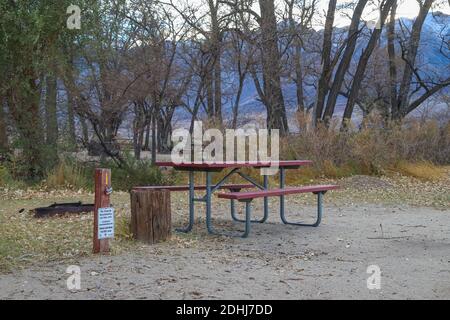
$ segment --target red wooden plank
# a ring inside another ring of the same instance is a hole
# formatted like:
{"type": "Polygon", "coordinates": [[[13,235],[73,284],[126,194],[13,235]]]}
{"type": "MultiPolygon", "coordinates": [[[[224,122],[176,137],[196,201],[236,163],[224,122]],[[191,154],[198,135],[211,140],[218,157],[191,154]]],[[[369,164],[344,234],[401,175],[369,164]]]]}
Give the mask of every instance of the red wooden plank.
{"type": "MultiPolygon", "coordinates": [[[[172,191],[186,191],[190,190],[188,185],[179,185],[177,186],[142,186],[134,187],[133,190],[160,190],[164,189],[172,191]]],[[[242,189],[255,188],[255,186],[251,184],[226,184],[228,185],[223,185],[219,188],[222,189],[242,189]]],[[[194,187],[195,190],[206,190],[206,185],[199,185],[194,187]]]]}
{"type": "Polygon", "coordinates": [[[200,169],[223,168],[221,169],[230,168],[251,167],[260,168],[273,166],[284,167],[286,168],[291,167],[295,167],[312,164],[312,161],[308,160],[293,160],[289,161],[267,162],[233,162],[211,163],[181,163],[179,164],[168,161],[162,162],[156,162],[157,166],[165,167],[184,168],[200,169]]]}
{"type": "Polygon", "coordinates": [[[245,192],[241,192],[221,193],[217,195],[219,198],[241,200],[266,197],[286,195],[290,194],[303,193],[308,193],[332,190],[340,188],[336,185],[316,185],[314,186],[292,187],[281,189],[276,189],[255,191],[245,192]]]}

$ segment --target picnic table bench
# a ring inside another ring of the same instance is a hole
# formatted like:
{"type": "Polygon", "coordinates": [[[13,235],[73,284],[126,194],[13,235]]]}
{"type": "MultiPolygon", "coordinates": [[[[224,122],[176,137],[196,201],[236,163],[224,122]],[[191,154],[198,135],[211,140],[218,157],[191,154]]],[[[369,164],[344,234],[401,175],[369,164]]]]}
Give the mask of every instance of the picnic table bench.
{"type": "Polygon", "coordinates": [[[189,184],[181,186],[152,186],[136,187],[132,190],[160,190],[164,189],[172,191],[189,191],[189,223],[187,227],[182,229],[178,229],[179,232],[190,232],[194,224],[194,212],[195,202],[204,202],[206,205],[206,223],[207,231],[211,234],[228,234],[223,232],[219,233],[212,227],[212,194],[218,190],[229,190],[229,192],[222,192],[218,194],[218,198],[226,199],[230,199],[230,206],[231,216],[234,221],[245,223],[245,230],[240,236],[246,238],[250,232],[251,223],[263,223],[267,221],[269,214],[268,199],[271,197],[279,197],[280,201],[280,216],[283,223],[298,226],[311,226],[316,227],[320,224],[322,217],[322,200],[323,196],[327,191],[337,189],[337,185],[322,185],[295,187],[285,187],[285,182],[286,170],[293,169],[299,169],[301,166],[313,164],[308,160],[296,160],[292,161],[258,162],[191,163],[156,162],[156,165],[163,167],[172,167],[176,170],[185,171],[189,171],[189,184]],[[296,223],[287,221],[285,214],[285,196],[292,194],[299,194],[302,193],[313,193],[318,195],[317,210],[317,217],[316,222],[312,224],[296,223]],[[263,182],[262,184],[241,171],[244,168],[267,168],[275,166],[279,168],[279,188],[275,189],[269,189],[268,175],[263,175],[263,182]],[[264,202],[264,213],[262,218],[258,220],[251,220],[251,202],[257,198],[263,198],[264,202]],[[245,220],[240,219],[236,216],[235,205],[235,201],[245,202],[245,220]],[[235,174],[239,175],[250,184],[225,184],[228,179],[235,174]],[[227,169],[231,169],[220,181],[215,184],[212,183],[212,173],[221,171],[227,169]],[[195,172],[203,172],[206,176],[206,184],[202,185],[195,185],[194,176],[195,172]],[[202,197],[195,197],[195,190],[205,190],[206,194],[202,197]],[[250,189],[257,188],[257,191],[240,191],[243,189],[250,189]]]}
{"type": "Polygon", "coordinates": [[[242,237],[247,237],[250,231],[251,222],[261,222],[259,221],[251,221],[251,204],[252,200],[259,198],[277,196],[283,196],[291,194],[310,193],[317,194],[318,198],[317,205],[317,218],[315,223],[311,224],[292,222],[287,221],[285,215],[284,204],[280,210],[280,217],[283,223],[286,224],[300,226],[309,226],[316,227],[320,225],[322,217],[322,200],[323,196],[327,191],[337,189],[338,185],[317,185],[313,186],[293,187],[279,189],[264,190],[252,192],[242,192],[220,193],[217,197],[232,200],[237,200],[241,202],[245,202],[245,220],[238,220],[233,217],[236,221],[245,222],[245,230],[242,237]]]}

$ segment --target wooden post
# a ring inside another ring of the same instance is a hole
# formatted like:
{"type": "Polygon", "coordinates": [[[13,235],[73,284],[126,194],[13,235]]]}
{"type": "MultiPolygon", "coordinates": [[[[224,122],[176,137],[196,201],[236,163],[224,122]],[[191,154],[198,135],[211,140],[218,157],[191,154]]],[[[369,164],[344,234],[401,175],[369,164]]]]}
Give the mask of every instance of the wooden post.
{"type": "Polygon", "coordinates": [[[171,217],[170,194],[170,190],[132,190],[131,195],[131,231],[135,239],[151,244],[169,239],[171,234],[171,217]]]}
{"type": "Polygon", "coordinates": [[[95,196],[94,219],[93,242],[93,253],[106,253],[110,251],[109,244],[109,239],[98,239],[98,210],[101,208],[110,207],[110,197],[106,190],[111,187],[111,173],[110,169],[95,169],[95,196]]]}

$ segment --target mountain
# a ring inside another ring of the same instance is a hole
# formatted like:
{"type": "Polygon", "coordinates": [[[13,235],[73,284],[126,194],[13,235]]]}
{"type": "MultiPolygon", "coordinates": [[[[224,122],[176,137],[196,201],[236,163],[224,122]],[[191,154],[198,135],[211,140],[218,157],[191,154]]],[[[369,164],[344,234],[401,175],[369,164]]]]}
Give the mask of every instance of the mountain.
{"type": "MultiPolygon", "coordinates": [[[[442,46],[442,40],[450,41],[450,16],[442,13],[428,14],[422,31],[417,63],[421,70],[426,70],[426,74],[422,73],[421,76],[426,77],[432,75],[434,77],[445,76],[449,73],[450,61],[450,48],[442,46]]],[[[252,79],[248,76],[244,87],[239,108],[242,114],[247,117],[258,114],[265,113],[265,108],[259,100],[257,92],[252,79]]],[[[313,66],[317,66],[320,62],[320,55],[316,53],[309,53],[313,48],[317,48],[317,44],[322,42],[322,31],[316,31],[312,30],[307,40],[305,45],[307,49],[304,53],[304,60],[308,62],[308,67],[313,66]]],[[[296,92],[295,85],[291,79],[283,78],[283,92],[288,114],[293,114],[296,109],[296,92]]],[[[367,43],[371,31],[365,28],[364,33],[360,38],[353,57],[353,62],[356,66],[360,55],[367,43]]],[[[411,19],[402,18],[396,21],[396,30],[410,30],[413,23],[411,19]]],[[[312,104],[314,100],[314,89],[310,87],[305,87],[306,104],[312,104]]],[[[335,114],[338,116],[342,114],[346,102],[345,98],[340,97],[337,102],[335,114]]],[[[224,118],[231,117],[232,102],[225,102],[223,108],[224,118]]],[[[347,27],[342,28],[337,28],[334,30],[336,42],[341,37],[347,32],[347,27]]],[[[383,32],[378,46],[385,47],[387,42],[386,36],[386,32],[383,32]]],[[[231,85],[224,88],[224,91],[229,91],[233,89],[231,85]]],[[[354,113],[358,118],[358,110],[354,113]]],[[[401,46],[397,45],[398,53],[401,46]]],[[[233,76],[227,75],[231,80],[233,76]]],[[[178,116],[182,116],[180,112],[178,116]]]]}

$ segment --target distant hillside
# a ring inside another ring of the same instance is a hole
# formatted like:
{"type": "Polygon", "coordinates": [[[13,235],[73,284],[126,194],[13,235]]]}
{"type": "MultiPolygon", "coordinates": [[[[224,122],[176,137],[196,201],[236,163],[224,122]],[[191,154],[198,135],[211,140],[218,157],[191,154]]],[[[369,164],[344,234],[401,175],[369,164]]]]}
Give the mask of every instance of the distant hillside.
{"type": "MultiPolygon", "coordinates": [[[[422,32],[421,41],[418,57],[419,64],[426,69],[428,74],[433,73],[437,75],[444,75],[448,74],[450,64],[448,48],[442,48],[441,43],[442,38],[450,39],[450,16],[439,13],[434,13],[427,16],[422,32]],[[447,55],[443,54],[443,50],[447,55]]],[[[247,78],[242,95],[240,106],[240,110],[243,117],[256,114],[260,114],[265,112],[265,107],[260,103],[252,78],[247,78]]],[[[307,39],[305,45],[307,49],[304,53],[304,60],[310,65],[318,65],[320,62],[320,55],[308,53],[308,45],[310,49],[322,42],[322,32],[312,30],[307,39]]],[[[283,92],[289,114],[295,112],[296,106],[296,95],[295,86],[290,79],[283,79],[283,92]]],[[[364,48],[370,35],[370,31],[366,28],[363,35],[360,38],[353,59],[356,64],[360,54],[364,48]]],[[[401,27],[410,29],[413,20],[403,18],[397,21],[397,32],[401,27]]],[[[313,103],[314,97],[314,89],[306,86],[305,91],[307,105],[313,103]]],[[[345,103],[345,98],[339,97],[335,114],[342,114],[345,103]]],[[[223,112],[225,118],[231,117],[231,102],[224,102],[223,112]]],[[[339,28],[335,29],[335,40],[347,32],[347,28],[339,28]]],[[[384,32],[380,41],[380,46],[384,47],[386,44],[386,34],[384,32]]],[[[181,111],[177,113],[180,120],[188,115],[181,111]]],[[[227,74],[226,77],[231,80],[233,75],[227,74]]],[[[358,111],[357,109],[354,116],[358,117],[358,111]]],[[[223,90],[232,90],[232,86],[223,90]]]]}

